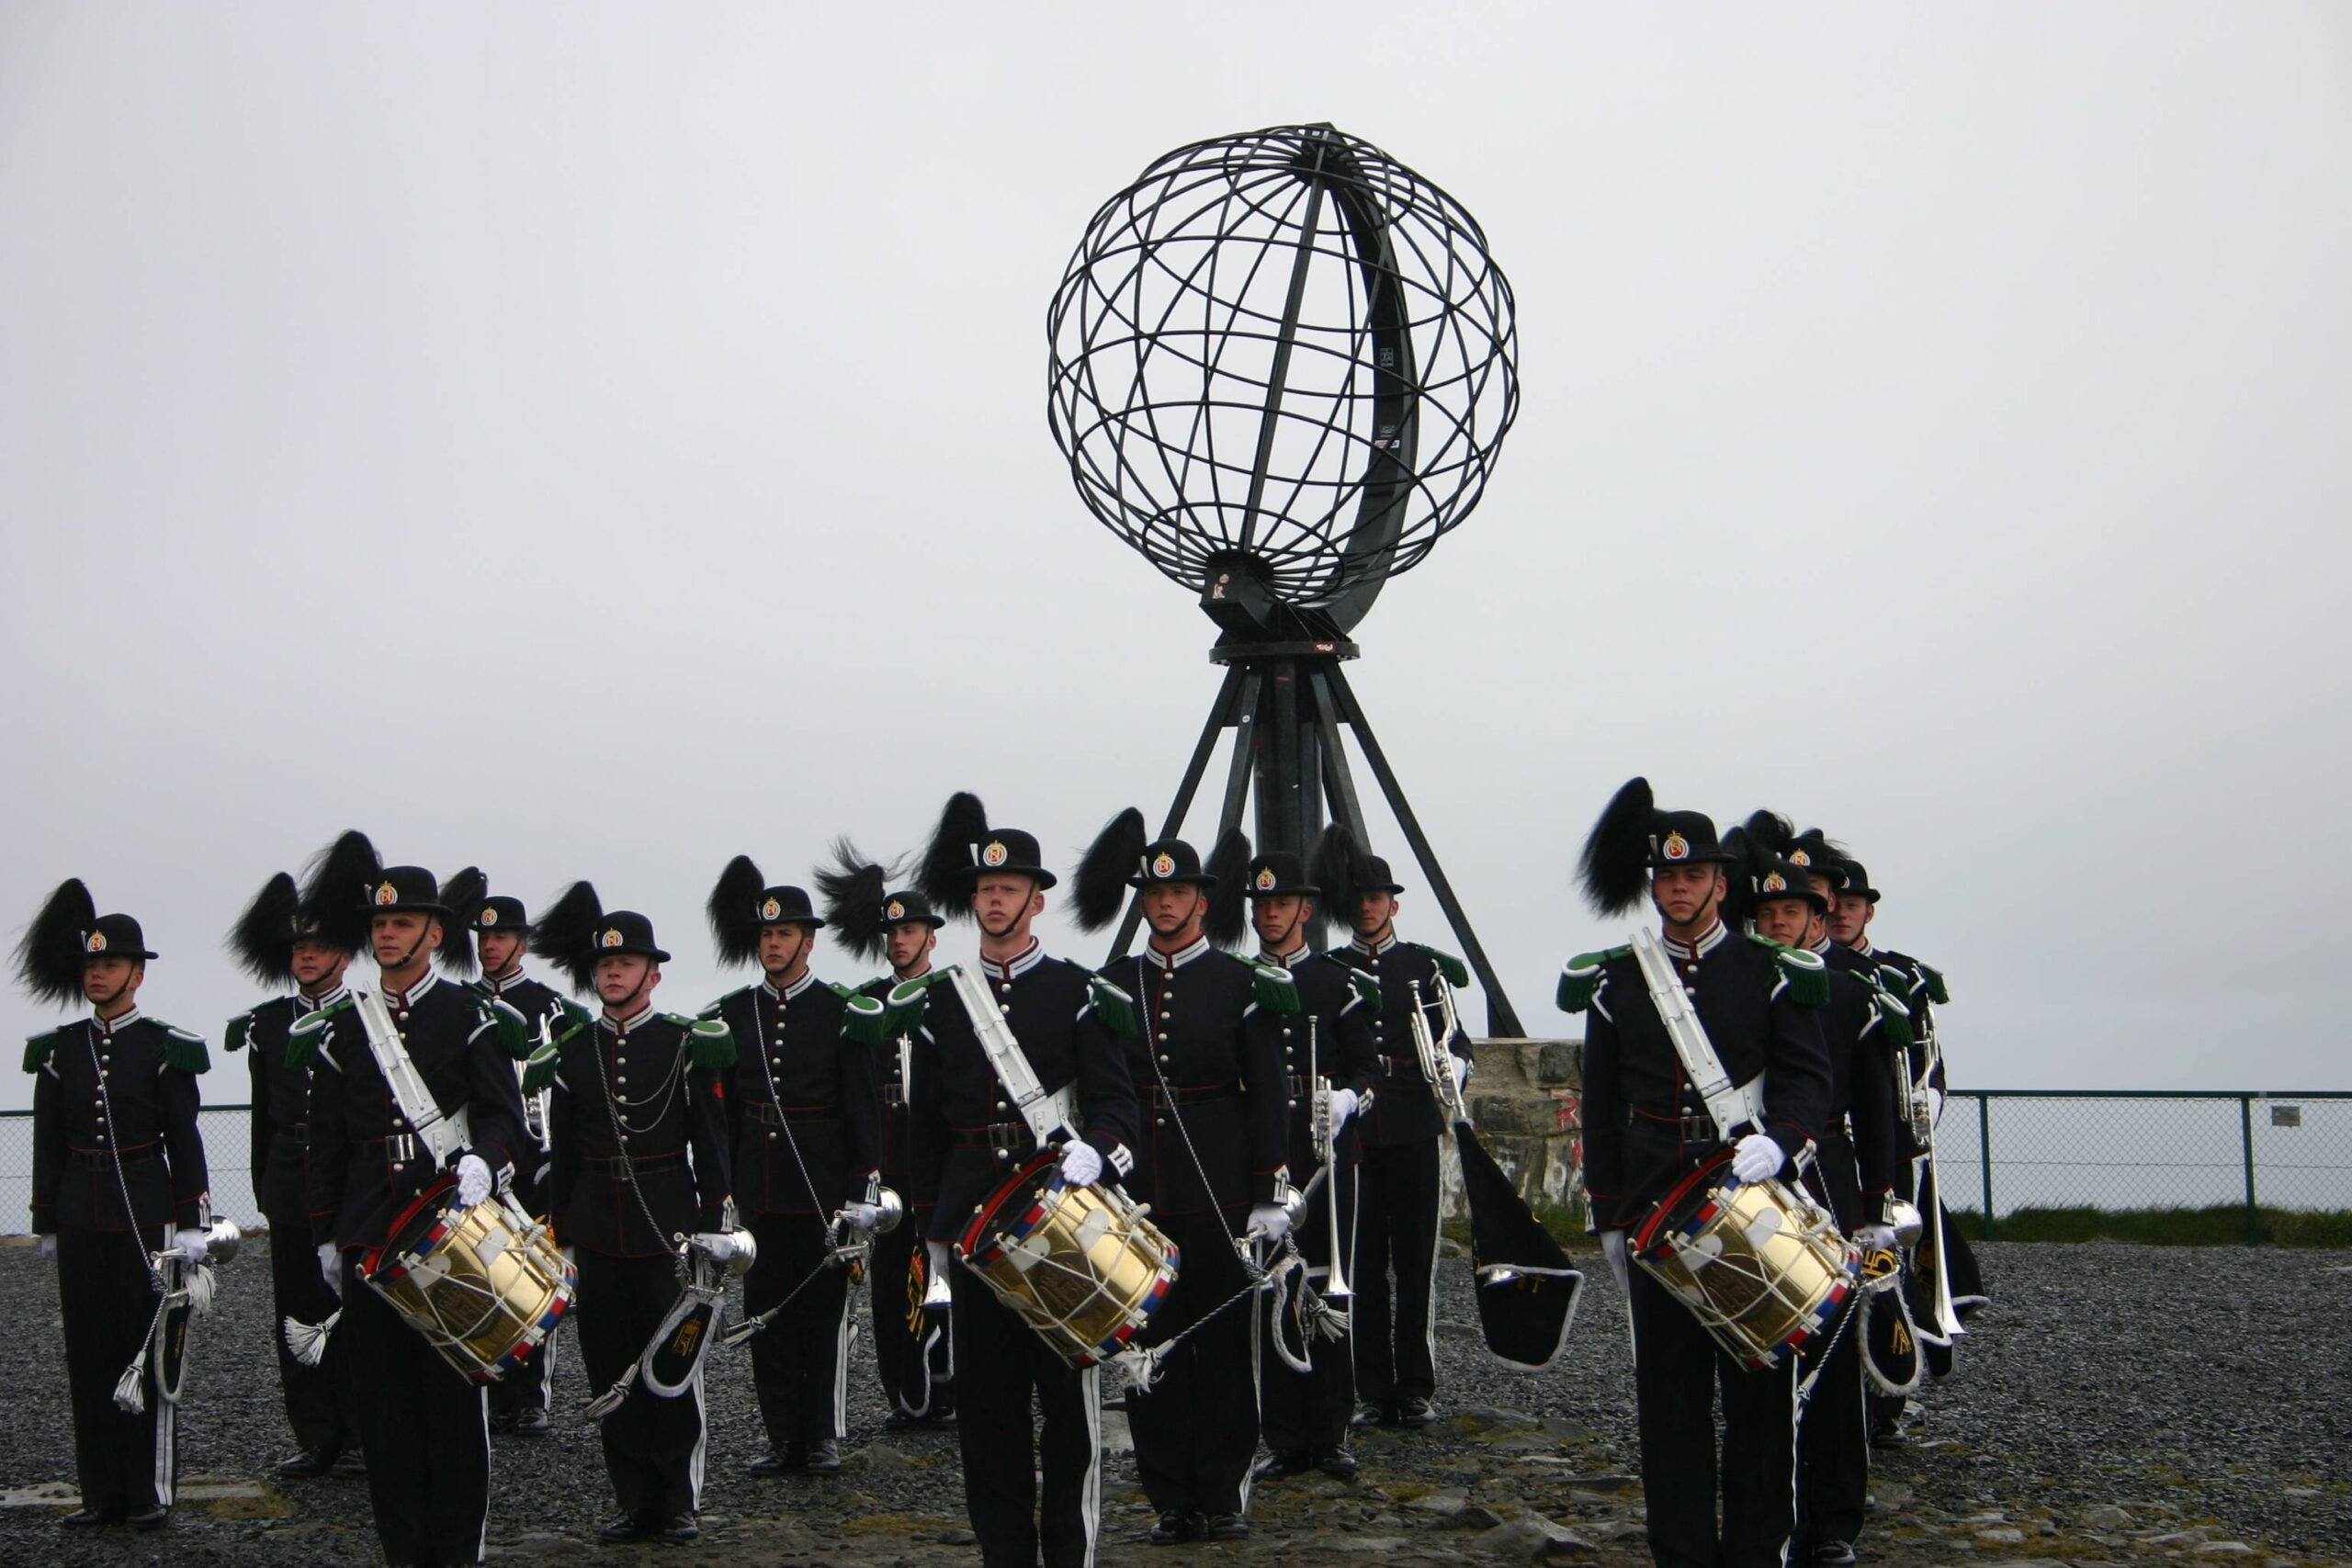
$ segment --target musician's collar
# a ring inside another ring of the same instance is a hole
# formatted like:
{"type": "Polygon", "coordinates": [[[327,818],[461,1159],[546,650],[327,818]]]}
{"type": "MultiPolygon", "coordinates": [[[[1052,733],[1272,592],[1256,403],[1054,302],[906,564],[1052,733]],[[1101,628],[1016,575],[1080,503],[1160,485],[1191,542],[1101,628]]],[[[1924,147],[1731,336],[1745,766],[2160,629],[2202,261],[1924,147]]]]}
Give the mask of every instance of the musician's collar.
{"type": "Polygon", "coordinates": [[[1396,945],[1398,940],[1392,924],[1380,938],[1368,942],[1362,935],[1352,938],[1351,943],[1353,950],[1362,954],[1377,956],[1385,953],[1396,945]]]}
{"type": "Polygon", "coordinates": [[[110,1018],[100,1018],[94,1013],[92,1021],[94,1024],[102,1034],[109,1036],[119,1032],[141,1018],[141,1010],[134,1001],[130,1006],[110,1018]]]}
{"type": "Polygon", "coordinates": [[[1028,946],[1010,962],[1001,964],[983,956],[979,961],[986,978],[1001,982],[1025,975],[1044,960],[1045,954],[1040,942],[1033,938],[1028,946]]]}
{"type": "Polygon", "coordinates": [[[812,968],[804,967],[799,977],[789,986],[780,989],[770,980],[763,977],[760,985],[770,996],[779,1000],[788,1000],[796,998],[816,982],[812,968]]]}
{"type": "Polygon", "coordinates": [[[922,961],[920,966],[910,972],[902,972],[894,968],[892,972],[893,980],[899,983],[923,977],[931,973],[933,967],[927,955],[922,961]]]}
{"type": "Polygon", "coordinates": [[[641,1026],[654,1016],[654,1008],[650,998],[642,998],[637,1011],[626,1019],[616,1020],[607,1009],[601,1019],[605,1026],[619,1035],[625,1036],[641,1026]]]}
{"type": "Polygon", "coordinates": [[[1827,955],[1835,945],[1826,933],[1818,942],[1810,945],[1807,950],[1818,954],[1827,955]]]}
{"type": "Polygon", "coordinates": [[[1314,951],[1302,935],[1296,946],[1285,953],[1275,953],[1261,949],[1260,956],[1262,962],[1280,964],[1288,968],[1295,968],[1315,956],[1314,951]]]}
{"type": "Polygon", "coordinates": [[[298,991],[294,999],[298,1016],[330,1007],[349,994],[348,984],[339,983],[314,998],[298,991]]]}
{"type": "Polygon", "coordinates": [[[1211,944],[1204,933],[1187,946],[1172,953],[1163,953],[1157,948],[1148,944],[1143,950],[1145,957],[1155,966],[1164,971],[1172,971],[1198,958],[1211,950],[1211,944]]]}
{"type": "Polygon", "coordinates": [[[1728,929],[1718,918],[1711,925],[1708,931],[1693,942],[1685,942],[1668,935],[1664,937],[1663,944],[1670,956],[1681,960],[1693,960],[1710,953],[1728,937],[1728,929]]]}
{"type": "Polygon", "coordinates": [[[482,984],[494,995],[501,995],[525,982],[527,977],[519,961],[503,976],[483,976],[482,984]]]}
{"type": "Polygon", "coordinates": [[[386,991],[382,994],[387,1001],[412,1007],[438,981],[438,976],[428,964],[416,984],[403,991],[386,991]]]}
{"type": "Polygon", "coordinates": [[[1874,956],[1876,951],[1866,934],[1858,941],[1849,944],[1850,950],[1859,956],[1868,958],[1874,956]]]}

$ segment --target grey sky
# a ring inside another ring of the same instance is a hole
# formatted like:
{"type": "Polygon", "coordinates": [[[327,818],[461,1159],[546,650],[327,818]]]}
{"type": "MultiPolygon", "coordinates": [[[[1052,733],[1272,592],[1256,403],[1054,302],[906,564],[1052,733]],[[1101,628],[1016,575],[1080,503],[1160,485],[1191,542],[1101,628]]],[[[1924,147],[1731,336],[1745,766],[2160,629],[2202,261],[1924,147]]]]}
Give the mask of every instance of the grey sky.
{"type": "MultiPolygon", "coordinates": [[[[700,900],[730,853],[797,881],[836,831],[884,855],[912,847],[955,787],[1069,852],[1122,804],[1159,816],[1215,687],[1206,620],[1082,512],[1044,422],[1044,309],[1092,209],[1161,152],[1203,136],[1325,118],[1422,171],[1477,215],[1518,294],[1525,403],[1483,508],[1374,609],[1352,676],[1531,1029],[1546,1032],[1560,958],[1619,936],[1571,897],[1573,852],[1614,785],[1646,772],[1665,802],[1729,815],[1769,803],[1852,842],[1888,891],[1879,931],[1951,971],[1955,1080],[1972,1084],[2346,1088],[2332,877],[2348,706],[2343,521],[2352,492],[2352,13],[2328,5],[1706,8],[1439,6],[92,6],[9,0],[0,14],[0,637],[8,672],[0,883],[10,935],[64,874],[148,921],[151,1011],[209,1032],[251,997],[219,942],[253,889],[351,825],[443,874],[469,860],[535,906],[573,875],[650,916],[679,954],[661,999],[683,1007],[716,991],[700,900]]],[[[1408,932],[1451,946],[1428,897],[1407,896],[1408,932]]],[[[0,1028],[29,1032],[49,1016],[10,992],[0,1028]]]]}

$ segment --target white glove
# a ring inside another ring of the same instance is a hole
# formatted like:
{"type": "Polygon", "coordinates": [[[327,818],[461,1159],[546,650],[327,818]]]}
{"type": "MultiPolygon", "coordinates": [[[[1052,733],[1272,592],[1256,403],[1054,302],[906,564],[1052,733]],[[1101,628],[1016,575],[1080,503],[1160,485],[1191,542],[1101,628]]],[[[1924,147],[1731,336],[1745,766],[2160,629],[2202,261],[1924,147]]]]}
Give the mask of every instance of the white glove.
{"type": "Polygon", "coordinates": [[[1248,1224],[1248,1233],[1270,1243],[1281,1241],[1289,1232],[1291,1221],[1288,1212],[1279,1205],[1272,1203],[1252,1204],[1248,1224]]]}
{"type": "Polygon", "coordinates": [[[320,1243],[316,1250],[323,1280],[340,1299],[343,1289],[343,1274],[341,1254],[334,1243],[320,1243]]]}
{"type": "Polygon", "coordinates": [[[1449,1058],[1452,1064],[1457,1094],[1463,1090],[1471,1073],[1472,1064],[1468,1058],[1458,1055],[1453,1055],[1449,1058]]]}
{"type": "Polygon", "coordinates": [[[1866,1224],[1856,1228],[1852,1238],[1864,1254],[1896,1250],[1896,1240],[1893,1227],[1881,1224],[1866,1224]]]}
{"type": "Polygon", "coordinates": [[[1335,1139],[1359,1107],[1359,1097],[1352,1089],[1339,1088],[1329,1091],[1329,1112],[1331,1131],[1335,1139]]]}
{"type": "Polygon", "coordinates": [[[40,1255],[44,1261],[54,1262],[57,1257],[58,1246],[57,1236],[52,1233],[45,1233],[39,1236],[39,1247],[40,1255]]]}
{"type": "Polygon", "coordinates": [[[490,1168],[480,1156],[469,1153],[460,1156],[456,1166],[457,1184],[456,1190],[457,1201],[461,1208],[471,1209],[487,1200],[491,1193],[492,1183],[490,1168]]]}
{"type": "Polygon", "coordinates": [[[954,1258],[946,1243],[926,1240],[924,1245],[928,1267],[933,1278],[946,1278],[954,1258]]]}
{"type": "Polygon", "coordinates": [[[1787,1158],[1778,1143],[1763,1134],[1750,1134],[1741,1138],[1734,1148],[1731,1170],[1741,1183],[1752,1183],[1770,1179],[1778,1173],[1787,1158]]]}
{"type": "Polygon", "coordinates": [[[1931,1126],[1939,1124],[1945,1100],[1943,1091],[1931,1086],[1926,1089],[1929,1122],[1931,1126]]]}
{"type": "Polygon", "coordinates": [[[205,1231],[192,1228],[175,1230],[174,1240],[175,1247],[181,1252],[186,1262],[190,1266],[201,1264],[207,1257],[209,1238],[205,1231]]]}
{"type": "Polygon", "coordinates": [[[732,1258],[735,1248],[733,1238],[730,1235],[721,1232],[695,1233],[691,1238],[694,1246],[707,1255],[715,1263],[725,1264],[732,1258]]]}
{"type": "Polygon", "coordinates": [[[1626,1236],[1622,1229],[1602,1230],[1600,1237],[1605,1263],[1623,1293],[1630,1294],[1629,1250],[1626,1236]]]}
{"type": "Polygon", "coordinates": [[[841,1213],[842,1220],[851,1226],[862,1232],[870,1233],[878,1225],[882,1213],[878,1205],[859,1201],[853,1201],[844,1205],[841,1213]]]}
{"type": "Polygon", "coordinates": [[[1082,1140],[1065,1145],[1060,1163],[1060,1175],[1066,1184],[1077,1187],[1091,1186],[1101,1179],[1104,1163],[1099,1152],[1082,1140]]]}

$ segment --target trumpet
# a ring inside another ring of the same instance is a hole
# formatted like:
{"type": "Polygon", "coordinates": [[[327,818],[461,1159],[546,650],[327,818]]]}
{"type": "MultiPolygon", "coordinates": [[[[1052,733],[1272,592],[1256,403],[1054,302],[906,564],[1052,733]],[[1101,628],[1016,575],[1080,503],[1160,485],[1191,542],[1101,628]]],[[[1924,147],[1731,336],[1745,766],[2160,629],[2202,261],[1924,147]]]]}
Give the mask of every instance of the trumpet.
{"type": "Polygon", "coordinates": [[[1462,1123],[1468,1120],[1465,1103],[1453,1068],[1450,1043],[1459,1024],[1451,989],[1442,976],[1432,977],[1437,995],[1434,1003],[1424,1003],[1419,981],[1408,982],[1409,1008],[1408,1021],[1421,1070],[1450,1123],[1462,1123]],[[1432,1004],[1440,1010],[1442,1028],[1433,1033],[1424,1009],[1432,1004]]]}
{"type": "Polygon", "coordinates": [[[1331,1088],[1319,1073],[1317,1019],[1310,1014],[1308,1021],[1308,1066],[1311,1098],[1310,1126],[1313,1155],[1325,1172],[1325,1200],[1329,1236],[1329,1269],[1323,1295],[1329,1300],[1343,1302],[1351,1298],[1351,1290],[1344,1271],[1340,1228],[1336,1139],[1331,1110],[1331,1088]]]}

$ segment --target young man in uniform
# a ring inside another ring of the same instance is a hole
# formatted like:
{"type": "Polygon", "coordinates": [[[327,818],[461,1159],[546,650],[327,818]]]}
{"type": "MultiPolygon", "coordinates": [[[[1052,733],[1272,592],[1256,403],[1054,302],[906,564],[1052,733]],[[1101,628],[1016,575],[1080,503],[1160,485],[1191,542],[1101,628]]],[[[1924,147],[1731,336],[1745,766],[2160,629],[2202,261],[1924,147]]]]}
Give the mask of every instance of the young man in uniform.
{"type": "Polygon", "coordinates": [[[146,1359],[138,1412],[126,1412],[115,1403],[118,1382],[147,1347],[158,1301],[150,1273],[150,1249],[178,1248],[192,1267],[204,1261],[211,1216],[196,1077],[209,1066],[203,1040],[141,1014],[137,998],[152,953],[137,920],[124,914],[97,915],[85,886],[76,878],[57,888],[28,930],[18,953],[20,980],[35,998],[62,1005],[80,997],[92,1016],[28,1040],[23,1066],[34,1077],[31,1222],[43,1258],[56,1263],[82,1507],[64,1517],[68,1528],[123,1523],[143,1532],[165,1524],[175,1484],[176,1409],[160,1396],[166,1351],[159,1342],[146,1359]]]}

